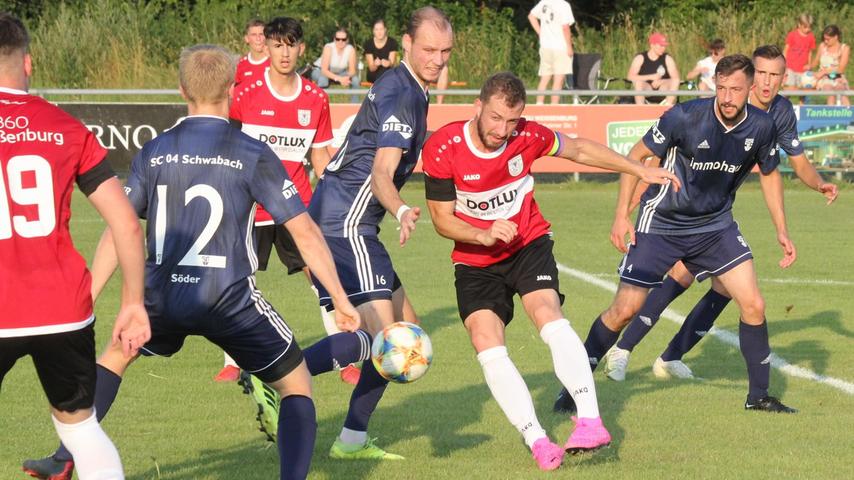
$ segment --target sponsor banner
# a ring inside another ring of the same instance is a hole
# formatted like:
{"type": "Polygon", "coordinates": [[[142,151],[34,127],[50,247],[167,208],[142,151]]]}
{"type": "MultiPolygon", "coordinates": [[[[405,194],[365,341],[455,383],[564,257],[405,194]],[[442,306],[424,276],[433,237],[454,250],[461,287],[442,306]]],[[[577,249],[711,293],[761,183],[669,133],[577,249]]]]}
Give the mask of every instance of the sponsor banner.
{"type": "MultiPolygon", "coordinates": [[[[60,107],[80,120],[94,133],[101,143],[111,153],[108,157],[114,169],[120,172],[127,172],[132,158],[143,144],[171,127],[186,114],[186,106],[182,104],[60,103],[60,107]]],[[[607,145],[624,155],[667,108],[655,105],[528,105],[524,113],[525,117],[574,138],[586,138],[607,145]]],[[[448,123],[472,118],[475,112],[474,105],[430,105],[428,117],[428,130],[435,130],[448,123]]],[[[334,138],[332,148],[337,149],[341,144],[360,106],[353,104],[334,104],[330,106],[334,138]]],[[[557,158],[548,157],[538,160],[533,167],[533,172],[539,173],[548,172],[563,173],[582,172],[598,172],[602,170],[557,158]]]]}
{"type": "Polygon", "coordinates": [[[807,157],[815,165],[828,169],[842,169],[854,167],[854,107],[846,106],[808,106],[795,106],[798,122],[797,128],[799,140],[803,145],[807,157]]]}

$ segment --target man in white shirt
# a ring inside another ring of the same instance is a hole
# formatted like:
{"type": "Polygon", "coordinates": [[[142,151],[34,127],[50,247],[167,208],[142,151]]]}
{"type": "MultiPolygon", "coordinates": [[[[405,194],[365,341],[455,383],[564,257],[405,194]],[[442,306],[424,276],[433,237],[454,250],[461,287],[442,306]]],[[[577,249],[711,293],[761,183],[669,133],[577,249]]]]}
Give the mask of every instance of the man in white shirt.
{"type": "MultiPolygon", "coordinates": [[[[553,91],[562,89],[566,75],[572,75],[572,62],[573,52],[571,32],[570,28],[575,22],[569,2],[563,0],[540,0],[530,12],[528,18],[532,26],[539,36],[540,49],[539,82],[537,90],[545,90],[551,79],[553,91]]],[[[536,104],[544,104],[544,95],[537,95],[536,104]]],[[[560,97],[554,94],[551,98],[551,104],[557,104],[560,97]]]]}

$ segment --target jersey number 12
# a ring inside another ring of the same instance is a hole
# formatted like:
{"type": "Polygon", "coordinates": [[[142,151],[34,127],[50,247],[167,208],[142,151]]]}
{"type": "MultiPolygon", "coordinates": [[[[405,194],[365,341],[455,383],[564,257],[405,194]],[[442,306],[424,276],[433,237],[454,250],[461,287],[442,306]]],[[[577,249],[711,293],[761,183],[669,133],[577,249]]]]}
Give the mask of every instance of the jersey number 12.
{"type": "MultiPolygon", "coordinates": [[[[186,190],[184,205],[188,205],[194,198],[201,197],[210,204],[210,215],[205,226],[194,243],[179,262],[178,266],[190,266],[216,268],[226,268],[226,256],[212,255],[207,255],[200,253],[210,241],[220,224],[223,216],[223,200],[217,191],[209,185],[203,184],[198,184],[186,190]]],[[[155,244],[156,264],[161,264],[163,259],[163,247],[166,234],[167,218],[167,185],[157,185],[157,197],[158,201],[155,224],[155,244]]]]}

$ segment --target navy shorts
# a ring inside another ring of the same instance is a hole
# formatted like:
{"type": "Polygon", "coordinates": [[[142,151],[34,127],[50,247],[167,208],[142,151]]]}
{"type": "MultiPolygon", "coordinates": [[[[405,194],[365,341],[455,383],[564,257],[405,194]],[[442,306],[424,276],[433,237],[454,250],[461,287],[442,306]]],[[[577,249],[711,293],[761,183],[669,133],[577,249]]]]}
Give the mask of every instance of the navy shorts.
{"type": "Polygon", "coordinates": [[[254,234],[257,245],[258,270],[264,271],[267,269],[269,258],[274,247],[281,262],[287,269],[289,275],[302,271],[306,266],[292,237],[286,227],[280,224],[273,224],[269,225],[256,226],[254,229],[254,234]]]}
{"type": "Polygon", "coordinates": [[[676,262],[681,260],[698,282],[710,276],[719,276],[743,262],[753,258],[752,251],[734,222],[724,229],[706,233],[683,235],[668,235],[636,233],[636,245],[630,246],[618,269],[621,281],[637,286],[647,288],[660,286],[665,275],[676,262]]]}
{"type": "Polygon", "coordinates": [[[152,337],[140,351],[145,355],[170,356],[179,351],[188,335],[203,336],[221,348],[233,358],[240,367],[268,383],[279,380],[296,368],[304,359],[292,330],[256,288],[254,275],[229,287],[209,309],[192,309],[193,314],[185,316],[180,315],[181,306],[176,306],[166,312],[159,312],[149,309],[152,337]]]}
{"type": "Polygon", "coordinates": [[[553,253],[553,242],[547,234],[536,239],[508,258],[487,267],[474,267],[462,264],[455,264],[455,283],[459,313],[463,322],[474,312],[482,309],[493,311],[505,325],[509,324],[514,314],[514,294],[521,296],[534,291],[544,289],[554,289],[558,294],[561,305],[564,301],[564,295],[560,293],[558,271],[553,253]]]}
{"type": "Polygon", "coordinates": [[[93,406],[96,380],[94,321],[79,330],[50,334],[0,338],[0,386],[5,375],[22,356],[30,355],[40,381],[51,406],[61,411],[71,412],[93,406]]]}
{"type": "MultiPolygon", "coordinates": [[[[374,300],[384,299],[391,300],[393,292],[402,286],[398,276],[394,270],[388,252],[376,236],[358,236],[349,238],[325,236],[325,240],[331,252],[340,281],[351,303],[355,306],[374,300]]],[[[319,293],[320,305],[328,310],[332,310],[332,302],[328,291],[312,275],[312,280],[319,293]]]]}

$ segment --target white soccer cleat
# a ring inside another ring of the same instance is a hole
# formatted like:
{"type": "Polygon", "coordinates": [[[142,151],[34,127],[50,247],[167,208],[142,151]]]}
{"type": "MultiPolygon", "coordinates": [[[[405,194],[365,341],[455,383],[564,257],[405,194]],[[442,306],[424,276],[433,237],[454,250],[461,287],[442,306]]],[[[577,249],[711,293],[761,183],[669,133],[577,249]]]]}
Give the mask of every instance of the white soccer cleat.
{"type": "Polygon", "coordinates": [[[621,349],[614,345],[605,353],[605,363],[604,372],[606,376],[615,381],[621,382],[625,380],[626,373],[629,356],[631,352],[628,350],[621,349]]]}
{"type": "Polygon", "coordinates": [[[684,379],[694,379],[693,371],[683,362],[681,360],[665,361],[660,357],[658,357],[653,364],[652,369],[654,376],[660,379],[669,379],[673,378],[684,379]]]}

